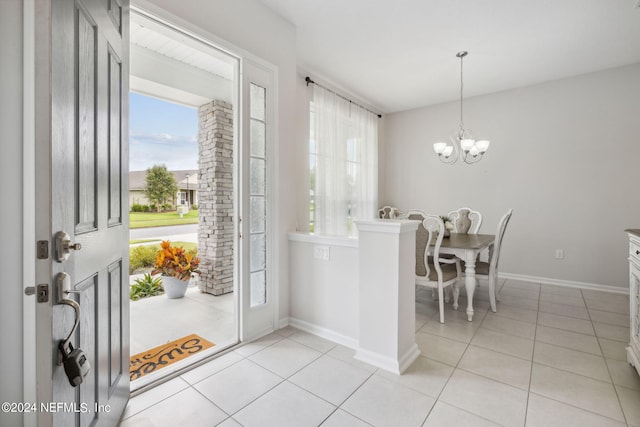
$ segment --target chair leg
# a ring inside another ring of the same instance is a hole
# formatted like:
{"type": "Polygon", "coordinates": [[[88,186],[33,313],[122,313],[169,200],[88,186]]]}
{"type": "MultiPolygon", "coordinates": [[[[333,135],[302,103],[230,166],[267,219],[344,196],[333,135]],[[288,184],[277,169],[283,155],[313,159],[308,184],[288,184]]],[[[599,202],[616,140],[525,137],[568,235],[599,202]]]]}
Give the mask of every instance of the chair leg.
{"type": "Polygon", "coordinates": [[[444,323],[444,308],[443,293],[443,289],[440,285],[438,288],[439,304],[439,313],[440,323],[444,323]]]}
{"type": "Polygon", "coordinates": [[[457,281],[456,283],[454,283],[452,287],[453,299],[453,309],[456,310],[458,309],[458,305],[459,291],[460,293],[459,288],[457,281]]]}
{"type": "Polygon", "coordinates": [[[450,292],[449,288],[445,288],[444,291],[444,301],[445,303],[449,303],[450,301],[450,292]]]}
{"type": "Polygon", "coordinates": [[[495,274],[490,273],[488,278],[489,284],[489,294],[491,310],[495,313],[497,311],[496,306],[496,293],[495,278],[495,274]]]}

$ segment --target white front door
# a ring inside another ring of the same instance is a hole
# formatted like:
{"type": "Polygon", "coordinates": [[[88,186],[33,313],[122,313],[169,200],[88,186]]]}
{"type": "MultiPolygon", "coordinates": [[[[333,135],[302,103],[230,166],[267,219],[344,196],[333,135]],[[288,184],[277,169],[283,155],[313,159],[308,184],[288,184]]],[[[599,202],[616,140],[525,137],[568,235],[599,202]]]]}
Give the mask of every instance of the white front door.
{"type": "Polygon", "coordinates": [[[240,276],[241,286],[241,326],[240,331],[241,341],[247,341],[276,329],[275,318],[277,284],[274,281],[274,260],[273,253],[274,235],[272,223],[273,201],[273,190],[274,116],[274,109],[273,71],[245,58],[242,64],[242,98],[240,152],[240,168],[243,179],[240,194],[241,215],[240,228],[240,245],[242,256],[240,276]]]}
{"type": "MultiPolygon", "coordinates": [[[[39,3],[42,11],[50,12],[50,60],[40,67],[50,66],[50,141],[38,141],[38,147],[50,150],[50,164],[37,171],[37,183],[49,185],[48,190],[40,189],[36,207],[50,211],[49,225],[37,219],[36,229],[49,228],[51,249],[47,267],[50,292],[49,306],[37,309],[38,351],[47,355],[44,366],[38,366],[39,400],[56,403],[52,410],[39,413],[38,425],[71,426],[116,425],[129,397],[128,201],[128,101],[129,9],[128,0],[53,0],[39,3]],[[75,316],[72,307],[59,303],[58,299],[64,296],[73,299],[80,307],[79,325],[71,339],[72,346],[83,350],[91,368],[79,386],[72,386],[59,359],[59,343],[71,333],[75,316]],[[61,231],[68,233],[73,248],[67,259],[59,261],[55,235],[61,231]],[[71,293],[62,295],[54,284],[62,272],[69,275],[71,293]],[[48,342],[41,338],[47,334],[51,336],[48,342]],[[43,197],[48,191],[50,199],[43,197]]],[[[47,35],[41,27],[37,44],[44,50],[47,35]]],[[[36,91],[46,89],[46,80],[37,80],[36,91]]]]}

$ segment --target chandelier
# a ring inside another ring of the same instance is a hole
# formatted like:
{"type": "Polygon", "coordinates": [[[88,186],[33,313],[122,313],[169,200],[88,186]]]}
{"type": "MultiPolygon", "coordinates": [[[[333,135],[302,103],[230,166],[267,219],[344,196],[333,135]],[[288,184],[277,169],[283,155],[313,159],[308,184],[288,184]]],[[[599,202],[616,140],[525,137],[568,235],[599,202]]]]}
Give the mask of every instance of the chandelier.
{"type": "Polygon", "coordinates": [[[438,158],[444,163],[453,164],[459,159],[468,164],[475,163],[482,159],[489,147],[491,141],[485,140],[475,140],[470,130],[464,129],[463,122],[463,58],[468,54],[467,50],[456,53],[456,57],[460,58],[460,119],[459,130],[450,137],[451,143],[441,142],[437,142],[433,144],[434,151],[438,154],[438,158]]]}

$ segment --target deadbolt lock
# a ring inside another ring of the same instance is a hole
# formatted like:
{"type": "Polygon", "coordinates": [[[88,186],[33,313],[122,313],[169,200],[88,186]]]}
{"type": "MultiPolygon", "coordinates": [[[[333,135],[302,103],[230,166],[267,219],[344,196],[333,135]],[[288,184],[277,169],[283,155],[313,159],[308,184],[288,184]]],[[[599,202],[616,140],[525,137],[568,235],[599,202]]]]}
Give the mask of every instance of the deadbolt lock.
{"type": "Polygon", "coordinates": [[[57,262],[62,262],[68,259],[70,255],[72,250],[78,251],[82,248],[80,243],[71,243],[71,238],[67,233],[63,231],[58,231],[55,236],[55,257],[57,262]]]}

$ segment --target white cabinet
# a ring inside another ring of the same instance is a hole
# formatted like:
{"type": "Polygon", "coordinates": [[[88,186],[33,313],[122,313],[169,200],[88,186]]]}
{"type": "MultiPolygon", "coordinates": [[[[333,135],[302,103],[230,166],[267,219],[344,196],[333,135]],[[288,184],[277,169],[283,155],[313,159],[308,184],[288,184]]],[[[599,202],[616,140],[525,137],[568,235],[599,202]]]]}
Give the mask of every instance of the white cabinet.
{"type": "Polygon", "coordinates": [[[627,348],[627,361],[636,368],[640,375],[640,230],[626,230],[629,234],[630,248],[630,257],[629,255],[630,268],[630,342],[627,348]]]}

